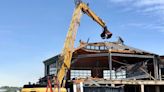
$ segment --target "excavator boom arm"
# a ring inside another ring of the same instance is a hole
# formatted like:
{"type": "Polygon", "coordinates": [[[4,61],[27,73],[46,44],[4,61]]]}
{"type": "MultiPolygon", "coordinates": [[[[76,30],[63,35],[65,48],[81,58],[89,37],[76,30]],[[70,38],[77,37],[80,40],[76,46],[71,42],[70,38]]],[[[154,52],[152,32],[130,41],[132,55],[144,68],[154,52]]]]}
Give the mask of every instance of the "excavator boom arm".
{"type": "Polygon", "coordinates": [[[106,36],[107,32],[111,34],[107,34],[111,37],[112,33],[110,33],[107,29],[106,25],[105,24],[94,12],[89,9],[89,8],[85,3],[81,2],[82,3],[79,3],[76,7],[74,11],[70,25],[69,30],[67,34],[66,39],[64,45],[64,47],[62,51],[61,56],[64,59],[59,59],[59,64],[60,62],[62,63],[60,68],[57,73],[57,79],[59,82],[59,86],[64,86],[65,84],[64,80],[63,80],[67,73],[67,72],[70,68],[72,56],[74,48],[74,43],[76,36],[77,31],[80,23],[80,19],[82,15],[82,11],[85,15],[86,14],[90,17],[101,26],[103,27],[105,31],[100,35],[102,36],[102,34],[103,34],[104,38],[106,36]]]}
{"type": "Polygon", "coordinates": [[[102,19],[99,18],[88,6],[84,3],[80,3],[81,10],[84,11],[82,12],[86,14],[90,17],[101,26],[104,28],[106,26],[102,19]]]}
{"type": "Polygon", "coordinates": [[[73,50],[74,50],[74,43],[78,27],[79,27],[80,19],[82,14],[81,9],[80,7],[76,7],[74,11],[70,25],[69,30],[66,37],[64,45],[64,47],[61,54],[61,58],[64,58],[62,59],[58,59],[60,60],[59,63],[62,62],[61,68],[59,69],[57,75],[57,79],[59,82],[59,86],[60,86],[64,85],[63,86],[66,84],[62,84],[65,82],[62,83],[62,82],[64,78],[65,75],[66,77],[67,70],[70,69],[71,62],[73,50]]]}

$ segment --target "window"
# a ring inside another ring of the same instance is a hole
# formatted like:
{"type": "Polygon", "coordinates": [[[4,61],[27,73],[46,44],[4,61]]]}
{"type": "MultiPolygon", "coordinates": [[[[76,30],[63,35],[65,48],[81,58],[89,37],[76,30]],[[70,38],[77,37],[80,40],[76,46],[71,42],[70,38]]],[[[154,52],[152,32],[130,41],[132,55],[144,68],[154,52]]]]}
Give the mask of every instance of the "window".
{"type": "MultiPolygon", "coordinates": [[[[124,70],[120,70],[122,71],[117,72],[113,70],[111,72],[111,76],[112,78],[111,79],[122,79],[126,78],[126,71],[124,70]]],[[[110,74],[110,70],[105,70],[103,71],[104,79],[110,79],[110,74]]]]}
{"type": "MultiPolygon", "coordinates": [[[[104,79],[110,79],[110,70],[104,70],[103,73],[104,77],[103,75],[104,79]]],[[[112,79],[115,79],[115,71],[113,70],[112,69],[111,74],[112,79]]]]}
{"type": "Polygon", "coordinates": [[[100,50],[104,50],[104,46],[100,46],[100,50]]]}
{"type": "Polygon", "coordinates": [[[71,70],[71,79],[74,78],[78,77],[82,78],[91,77],[91,70],[71,70]]]}
{"type": "Polygon", "coordinates": [[[86,49],[90,49],[90,46],[86,46],[86,49]]]}
{"type": "Polygon", "coordinates": [[[99,46],[95,46],[95,50],[99,50],[99,46]]]}
{"type": "Polygon", "coordinates": [[[122,79],[126,78],[126,71],[124,70],[120,70],[122,71],[116,72],[116,75],[117,79],[122,79]]]}
{"type": "Polygon", "coordinates": [[[94,46],[91,46],[91,49],[94,50],[94,46]]]}
{"type": "Polygon", "coordinates": [[[58,73],[57,72],[56,64],[54,63],[52,64],[50,64],[49,67],[49,73],[50,75],[58,73]]]}

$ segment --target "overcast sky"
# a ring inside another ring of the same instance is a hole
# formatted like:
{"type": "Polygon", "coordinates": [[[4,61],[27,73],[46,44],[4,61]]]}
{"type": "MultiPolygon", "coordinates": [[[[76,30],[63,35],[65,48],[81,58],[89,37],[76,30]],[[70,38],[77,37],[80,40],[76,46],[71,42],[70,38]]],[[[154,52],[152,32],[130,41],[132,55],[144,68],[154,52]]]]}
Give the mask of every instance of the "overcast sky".
{"type": "MultiPolygon", "coordinates": [[[[65,37],[68,30],[74,8],[74,4],[73,0],[1,0],[0,3],[0,86],[6,85],[15,86],[22,86],[30,81],[35,83],[39,78],[44,76],[44,66],[42,62],[47,59],[61,52],[64,42],[65,37]]],[[[126,45],[127,45],[141,49],[161,55],[164,55],[164,6],[164,0],[85,0],[85,2],[89,3],[89,7],[99,16],[105,21],[108,27],[113,34],[112,39],[104,41],[116,41],[118,36],[121,36],[124,40],[126,45]]],[[[90,39],[89,42],[99,42],[105,40],[101,40],[100,35],[102,28],[97,24],[91,20],[88,16],[84,15],[81,20],[81,23],[79,28],[77,37],[76,41],[76,45],[78,45],[79,40],[87,41],[88,37],[90,39]]]]}

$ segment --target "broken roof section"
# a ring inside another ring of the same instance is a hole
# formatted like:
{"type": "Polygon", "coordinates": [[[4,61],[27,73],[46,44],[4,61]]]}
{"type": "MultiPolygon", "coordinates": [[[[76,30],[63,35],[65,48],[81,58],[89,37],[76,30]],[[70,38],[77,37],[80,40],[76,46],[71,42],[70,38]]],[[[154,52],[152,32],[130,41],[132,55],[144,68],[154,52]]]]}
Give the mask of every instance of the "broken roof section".
{"type": "Polygon", "coordinates": [[[156,54],[146,51],[131,47],[126,45],[122,42],[118,41],[114,42],[102,42],[88,43],[81,41],[80,40],[80,45],[75,51],[76,53],[77,51],[79,55],[79,51],[80,52],[84,54],[85,52],[96,53],[106,53],[110,52],[113,53],[117,53],[132,54],[147,55],[156,55],[156,54]]]}

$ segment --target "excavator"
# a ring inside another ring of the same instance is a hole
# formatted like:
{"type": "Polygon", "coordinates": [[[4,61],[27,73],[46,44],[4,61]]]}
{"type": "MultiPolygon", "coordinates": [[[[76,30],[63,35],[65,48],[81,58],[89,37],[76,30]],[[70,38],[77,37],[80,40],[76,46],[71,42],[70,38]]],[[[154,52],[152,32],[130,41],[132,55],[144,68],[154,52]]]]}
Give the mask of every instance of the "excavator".
{"type": "MultiPolygon", "coordinates": [[[[66,76],[67,72],[70,68],[71,66],[71,62],[72,56],[74,49],[74,44],[76,37],[77,31],[80,24],[80,20],[83,13],[84,14],[88,15],[91,19],[99,24],[103,29],[103,31],[100,36],[101,36],[102,39],[107,39],[111,38],[112,34],[110,31],[109,32],[105,23],[102,19],[97,16],[88,6],[89,5],[85,3],[80,0],[76,0],[75,3],[75,10],[74,10],[72,18],[68,32],[64,43],[64,47],[61,54],[60,55],[58,62],[60,63],[59,66],[56,76],[54,76],[53,81],[55,85],[57,81],[59,87],[53,89],[52,91],[52,86],[49,80],[48,79],[48,84],[51,89],[50,88],[50,92],[67,92],[67,89],[65,87],[66,76]]],[[[27,88],[25,87],[22,88],[21,92],[48,92],[46,87],[38,87],[36,88],[32,86],[27,88]]]]}

